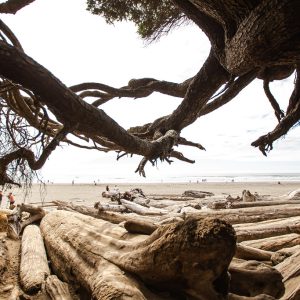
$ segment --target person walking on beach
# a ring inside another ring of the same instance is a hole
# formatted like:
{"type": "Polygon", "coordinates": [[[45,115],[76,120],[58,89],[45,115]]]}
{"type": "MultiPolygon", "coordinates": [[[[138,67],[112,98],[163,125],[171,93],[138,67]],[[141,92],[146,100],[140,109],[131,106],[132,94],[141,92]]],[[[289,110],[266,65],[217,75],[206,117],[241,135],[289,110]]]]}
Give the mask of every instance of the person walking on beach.
{"type": "Polygon", "coordinates": [[[11,209],[15,208],[14,207],[15,200],[13,195],[11,191],[7,196],[8,200],[9,208],[11,209]]]}

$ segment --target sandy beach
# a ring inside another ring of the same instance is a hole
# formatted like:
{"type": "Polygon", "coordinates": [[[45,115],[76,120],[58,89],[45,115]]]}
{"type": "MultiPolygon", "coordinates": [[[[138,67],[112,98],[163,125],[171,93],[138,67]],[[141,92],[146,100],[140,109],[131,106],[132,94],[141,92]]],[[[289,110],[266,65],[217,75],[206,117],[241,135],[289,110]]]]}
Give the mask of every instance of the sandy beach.
{"type": "MultiPolygon", "coordinates": [[[[78,202],[83,202],[89,204],[93,203],[102,199],[101,195],[107,185],[111,188],[118,187],[121,192],[135,188],[141,188],[146,195],[180,195],[187,190],[194,190],[211,192],[216,195],[229,194],[232,196],[241,196],[243,190],[245,189],[249,190],[253,193],[256,192],[260,195],[268,195],[276,197],[288,194],[290,192],[300,188],[300,182],[282,182],[279,184],[275,182],[202,182],[198,183],[155,183],[143,184],[139,183],[121,184],[100,184],[96,185],[90,184],[51,184],[43,186],[39,185],[33,185],[32,189],[26,193],[24,189],[13,189],[17,204],[24,201],[27,203],[47,202],[55,200],[60,200],[78,202]]],[[[7,190],[4,195],[6,195],[11,190],[7,190]]]]}

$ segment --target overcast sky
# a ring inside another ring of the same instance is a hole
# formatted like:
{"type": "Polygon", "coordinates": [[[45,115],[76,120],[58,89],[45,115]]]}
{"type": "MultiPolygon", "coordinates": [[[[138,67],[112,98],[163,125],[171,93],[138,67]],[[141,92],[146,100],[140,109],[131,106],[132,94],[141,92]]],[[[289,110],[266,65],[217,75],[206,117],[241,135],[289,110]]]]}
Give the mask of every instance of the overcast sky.
{"type": "MultiPolygon", "coordinates": [[[[205,60],[211,46],[204,34],[196,27],[191,25],[172,31],[167,37],[163,37],[160,41],[147,46],[137,35],[134,25],[129,23],[120,23],[113,26],[107,25],[101,17],[92,15],[85,10],[85,0],[37,0],[32,4],[26,7],[13,16],[1,16],[6,23],[16,34],[28,55],[47,68],[57,77],[67,85],[91,81],[99,82],[118,87],[125,85],[132,78],[152,77],[163,80],[180,82],[194,75],[198,71],[205,60]]],[[[259,172],[268,173],[299,172],[300,168],[299,145],[300,128],[296,127],[284,138],[274,144],[274,150],[270,152],[267,158],[250,145],[252,141],[272,130],[277,122],[271,107],[263,92],[262,81],[257,80],[245,89],[231,102],[217,111],[201,118],[182,132],[183,137],[201,143],[208,151],[201,151],[187,147],[181,148],[186,156],[197,161],[192,165],[176,161],[171,165],[158,163],[157,167],[146,166],[146,181],[167,178],[171,176],[194,176],[217,173],[248,173],[259,172]]],[[[116,153],[107,154],[64,146],[53,154],[43,169],[42,174],[45,180],[60,182],[69,182],[73,179],[83,182],[90,182],[94,180],[106,181],[106,179],[127,177],[131,180],[141,180],[134,172],[141,157],[126,158],[116,161],[116,153]]],[[[126,128],[152,121],[158,117],[172,112],[179,104],[181,100],[154,93],[151,97],[136,100],[128,99],[116,99],[102,106],[103,110],[126,128]]],[[[271,89],[281,107],[285,110],[292,90],[294,77],[278,82],[272,83],[271,89]]]]}

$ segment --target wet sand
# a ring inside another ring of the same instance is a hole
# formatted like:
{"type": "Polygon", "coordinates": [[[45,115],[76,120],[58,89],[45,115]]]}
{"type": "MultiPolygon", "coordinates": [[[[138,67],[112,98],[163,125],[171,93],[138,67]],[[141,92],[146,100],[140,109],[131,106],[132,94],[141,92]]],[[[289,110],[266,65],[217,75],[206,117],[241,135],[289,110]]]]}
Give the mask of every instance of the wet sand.
{"type": "MultiPolygon", "coordinates": [[[[155,183],[143,184],[139,183],[123,184],[100,184],[96,185],[88,184],[50,184],[43,187],[39,185],[34,185],[28,195],[25,198],[25,191],[22,189],[12,189],[18,204],[24,201],[27,203],[34,203],[43,201],[47,202],[55,200],[59,200],[90,203],[93,203],[102,199],[101,195],[107,185],[112,189],[116,186],[120,189],[121,192],[135,188],[141,188],[146,195],[180,195],[187,190],[194,190],[211,192],[216,195],[229,194],[232,196],[241,196],[243,190],[246,189],[252,193],[256,192],[260,195],[268,195],[276,197],[288,194],[290,192],[300,188],[300,182],[282,182],[279,184],[276,182],[225,182],[221,183],[207,182],[202,182],[198,183],[155,183]]],[[[11,190],[7,190],[4,195],[6,195],[11,190]]]]}

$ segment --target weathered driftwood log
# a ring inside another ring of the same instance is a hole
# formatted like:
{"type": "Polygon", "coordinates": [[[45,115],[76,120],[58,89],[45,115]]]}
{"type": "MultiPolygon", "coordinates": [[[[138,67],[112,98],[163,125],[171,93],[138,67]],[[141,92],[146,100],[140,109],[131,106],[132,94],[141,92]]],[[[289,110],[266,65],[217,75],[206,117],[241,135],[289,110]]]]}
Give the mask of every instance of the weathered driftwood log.
{"type": "Polygon", "coordinates": [[[214,196],[214,194],[210,192],[201,191],[193,190],[189,190],[185,191],[182,195],[184,197],[200,198],[204,198],[208,196],[214,196]]]}
{"type": "Polygon", "coordinates": [[[254,207],[235,209],[227,209],[216,211],[200,210],[195,216],[197,218],[204,218],[208,216],[212,216],[217,218],[221,218],[233,224],[248,223],[257,222],[267,220],[292,217],[300,215],[300,204],[292,204],[288,205],[280,205],[264,207],[254,207]]]}
{"type": "Polygon", "coordinates": [[[257,261],[247,261],[239,259],[234,258],[230,264],[229,268],[229,272],[231,276],[230,287],[230,292],[238,295],[247,296],[256,296],[261,294],[265,294],[278,298],[283,294],[284,290],[284,285],[282,281],[282,277],[279,271],[272,267],[257,261]]]}
{"type": "Polygon", "coordinates": [[[24,230],[22,238],[21,254],[20,273],[20,281],[24,290],[29,293],[34,292],[40,289],[42,284],[48,275],[50,275],[46,253],[42,236],[39,227],[35,225],[28,225],[24,230]]]}
{"type": "Polygon", "coordinates": [[[235,230],[237,235],[237,239],[239,242],[247,240],[259,239],[268,237],[281,235],[289,233],[300,233],[300,216],[296,217],[281,219],[264,221],[255,223],[239,224],[234,225],[235,230]]]}
{"type": "Polygon", "coordinates": [[[119,212],[123,212],[127,211],[127,209],[126,207],[122,205],[112,204],[101,204],[100,202],[96,202],[93,207],[101,211],[108,211],[119,212]]]}
{"type": "Polygon", "coordinates": [[[181,222],[160,227],[149,237],[145,236],[142,242],[136,242],[142,236],[132,236],[123,241],[126,230],[120,227],[104,221],[79,214],[65,211],[55,211],[46,215],[41,222],[41,228],[53,268],[66,280],[79,282],[92,294],[95,299],[126,299],[131,296],[135,299],[155,299],[145,295],[139,283],[130,278],[127,272],[136,275],[148,284],[159,288],[169,289],[177,293],[186,293],[198,299],[226,299],[227,268],[235,251],[236,241],[233,227],[223,221],[215,219],[196,220],[192,218],[181,222]],[[220,294],[222,289],[224,295],[220,294]]]}
{"type": "Polygon", "coordinates": [[[111,222],[112,223],[117,224],[121,223],[125,221],[132,221],[137,220],[144,221],[148,221],[152,222],[153,220],[151,218],[144,216],[143,218],[140,216],[136,214],[122,214],[114,212],[108,211],[104,211],[82,205],[76,205],[70,202],[63,201],[59,200],[54,201],[54,202],[58,207],[59,210],[64,210],[74,212],[76,212],[96,218],[111,222]]]}
{"type": "Polygon", "coordinates": [[[151,222],[143,221],[133,220],[131,221],[127,221],[124,223],[124,227],[127,231],[131,233],[144,234],[149,235],[153,233],[158,227],[157,225],[151,222]]]}
{"type": "Polygon", "coordinates": [[[259,239],[244,241],[241,244],[257,248],[264,250],[273,251],[277,251],[283,248],[287,248],[292,247],[298,245],[300,245],[300,235],[296,233],[293,233],[289,234],[259,239]]]}
{"type": "Polygon", "coordinates": [[[8,300],[19,300],[20,298],[19,299],[20,292],[19,287],[16,285],[15,285],[12,290],[9,297],[8,296],[8,300]]]}
{"type": "Polygon", "coordinates": [[[285,255],[287,257],[291,256],[300,251],[300,244],[296,245],[292,247],[287,248],[283,248],[277,251],[277,253],[285,255]]]}
{"type": "Polygon", "coordinates": [[[233,209],[240,208],[252,207],[271,206],[282,205],[287,204],[292,205],[296,204],[300,204],[300,201],[296,200],[267,200],[269,201],[264,201],[246,202],[234,202],[227,206],[233,209]]]}
{"type": "Polygon", "coordinates": [[[49,276],[48,276],[43,285],[43,289],[47,294],[49,296],[51,300],[73,300],[69,290],[68,284],[59,280],[57,276],[55,275],[51,275],[49,276]]]}
{"type": "Polygon", "coordinates": [[[8,215],[12,215],[16,213],[16,209],[11,210],[11,209],[0,208],[0,214],[4,214],[10,216],[8,215]]]}
{"type": "MultiPolygon", "coordinates": [[[[2,275],[7,268],[8,256],[8,250],[7,248],[5,239],[1,239],[0,242],[0,280],[2,276],[2,275]]],[[[0,282],[2,281],[1,279],[0,282]]]]}
{"type": "Polygon", "coordinates": [[[235,255],[236,258],[247,260],[266,261],[270,261],[275,265],[281,262],[287,257],[284,253],[280,253],[269,251],[263,250],[248,246],[238,243],[235,255]]]}
{"type": "Polygon", "coordinates": [[[124,199],[120,199],[120,202],[128,209],[138,214],[143,215],[162,215],[167,213],[167,211],[165,210],[160,209],[156,208],[148,208],[138,204],[124,199]]]}
{"type": "Polygon", "coordinates": [[[287,300],[296,300],[300,299],[300,251],[291,256],[281,263],[276,266],[276,269],[282,274],[285,287],[285,292],[282,298],[280,299],[287,300]]]}
{"type": "Polygon", "coordinates": [[[150,199],[143,197],[136,197],[132,198],[132,201],[137,204],[147,207],[149,207],[150,199]]]}

